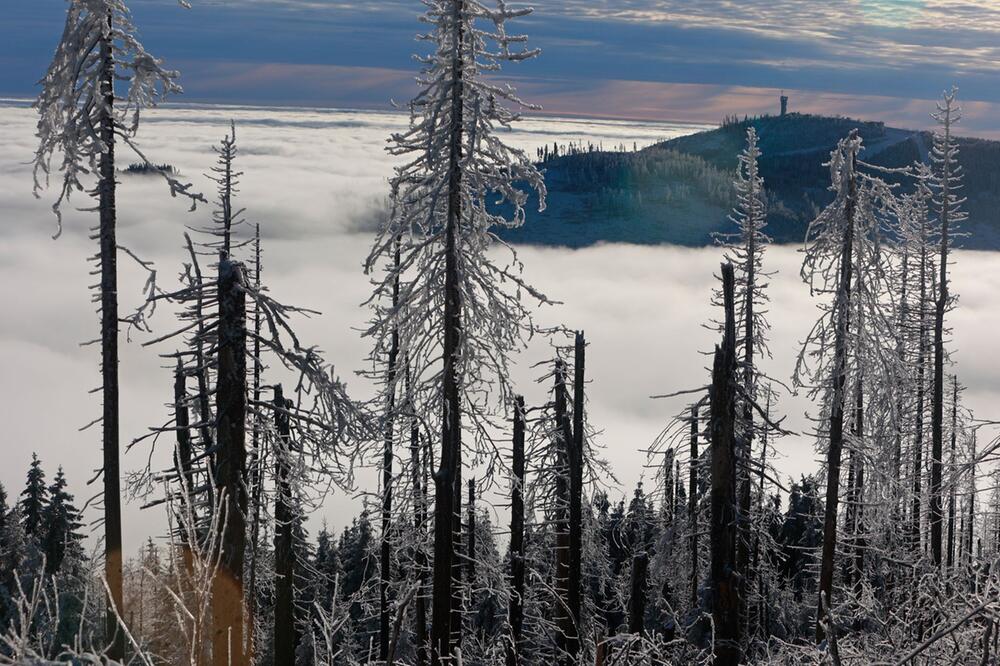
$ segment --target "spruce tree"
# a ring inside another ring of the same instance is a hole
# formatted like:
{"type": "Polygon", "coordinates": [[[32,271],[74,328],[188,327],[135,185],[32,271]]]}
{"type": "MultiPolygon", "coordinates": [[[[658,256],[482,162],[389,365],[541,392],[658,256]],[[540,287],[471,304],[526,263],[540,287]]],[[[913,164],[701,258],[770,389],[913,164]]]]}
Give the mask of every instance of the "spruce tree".
{"type": "Polygon", "coordinates": [[[74,505],[74,497],[66,489],[67,483],[63,468],[60,466],[54,479],[48,490],[49,500],[43,511],[42,530],[42,548],[46,558],[46,571],[50,576],[61,570],[64,562],[80,562],[84,554],[82,545],[83,535],[80,531],[83,525],[81,513],[74,505]]]}
{"type": "Polygon", "coordinates": [[[48,503],[48,490],[45,484],[45,475],[37,454],[33,452],[32,459],[27,476],[27,482],[18,505],[25,534],[40,540],[43,535],[41,531],[45,509],[48,503]]]}

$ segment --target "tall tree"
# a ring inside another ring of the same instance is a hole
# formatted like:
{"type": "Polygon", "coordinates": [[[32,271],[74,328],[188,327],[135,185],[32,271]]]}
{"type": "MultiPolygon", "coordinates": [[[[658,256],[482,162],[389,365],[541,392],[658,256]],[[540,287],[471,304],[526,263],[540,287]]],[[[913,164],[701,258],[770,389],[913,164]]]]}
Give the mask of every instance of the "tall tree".
{"type": "Polygon", "coordinates": [[[67,481],[61,465],[48,490],[48,502],[44,509],[41,524],[43,530],[42,545],[46,558],[46,574],[53,575],[60,570],[65,560],[80,562],[83,558],[83,535],[80,531],[83,525],[81,512],[74,506],[74,497],[66,490],[67,481]]]}
{"type": "Polygon", "coordinates": [[[859,171],[858,155],[863,145],[859,133],[855,130],[833,150],[829,163],[834,199],[809,226],[801,275],[813,293],[827,294],[832,302],[822,305],[822,314],[805,340],[796,365],[794,380],[798,386],[808,386],[810,395],[823,399],[823,415],[817,438],[826,455],[827,488],[817,610],[817,640],[822,640],[833,588],[840,498],[841,459],[844,447],[849,405],[847,396],[855,396],[863,373],[891,377],[896,355],[884,345],[895,336],[885,329],[886,315],[882,301],[886,258],[879,241],[895,211],[895,199],[889,186],[877,177],[859,171]]]}
{"type": "Polygon", "coordinates": [[[500,268],[486,252],[493,240],[492,227],[522,225],[527,197],[514,183],[525,183],[544,195],[541,177],[526,153],[503,144],[495,129],[518,119],[504,104],[523,105],[510,88],[500,88],[483,74],[496,72],[504,62],[516,62],[536,56],[537,51],[522,48],[525,37],[506,33],[505,21],[528,14],[531,9],[511,9],[501,2],[495,10],[476,0],[430,0],[424,22],[430,26],[431,53],[422,58],[421,90],[411,103],[410,128],[393,136],[389,150],[394,155],[407,158],[391,181],[391,209],[366,265],[368,272],[395,252],[397,238],[401,245],[401,262],[375,282],[373,301],[388,296],[399,277],[399,308],[382,312],[368,332],[375,340],[376,352],[388,347],[392,329],[399,330],[399,350],[412,367],[413,394],[421,400],[416,412],[439,419],[442,445],[435,474],[434,563],[431,641],[433,664],[454,660],[452,626],[460,604],[456,550],[460,521],[463,415],[480,425],[488,412],[481,389],[486,382],[499,381],[498,405],[508,402],[508,355],[534,327],[522,301],[522,293],[545,300],[518,277],[519,264],[500,268]],[[492,204],[497,198],[510,204],[501,213],[492,204]]]}
{"type": "Polygon", "coordinates": [[[741,660],[740,639],[740,591],[736,565],[737,535],[733,527],[736,523],[736,374],[736,343],[734,289],[734,270],[732,264],[726,262],[722,267],[724,307],[724,331],[722,343],[715,348],[710,395],[711,471],[711,527],[710,531],[711,559],[712,609],[714,629],[714,666],[737,666],[741,660]]]}
{"type": "Polygon", "coordinates": [[[525,584],[525,511],[524,507],[525,469],[525,423],[524,400],[522,396],[516,396],[514,402],[512,453],[511,512],[510,561],[511,575],[508,620],[510,635],[507,646],[506,659],[507,666],[517,666],[522,663],[522,637],[525,584]]]}
{"type": "Polygon", "coordinates": [[[45,483],[45,475],[37,454],[32,452],[32,460],[27,475],[26,485],[20,496],[18,506],[25,534],[31,536],[35,536],[40,539],[43,533],[44,526],[43,519],[46,506],[49,500],[48,488],[45,483]]]}
{"type": "Polygon", "coordinates": [[[759,175],[758,161],[761,155],[755,128],[751,126],[747,128],[746,144],[739,156],[735,184],[737,203],[729,218],[738,230],[735,234],[718,237],[726,244],[725,259],[734,266],[737,324],[737,354],[741,360],[737,366],[738,381],[741,388],[737,400],[738,513],[739,539],[737,543],[737,566],[741,589],[741,622],[749,619],[746,610],[750,579],[752,479],[751,466],[755,438],[754,405],[758,397],[758,373],[756,367],[757,358],[767,353],[765,336],[769,326],[763,310],[768,301],[765,289],[767,276],[763,268],[764,250],[769,241],[763,230],[766,225],[766,197],[763,178],[759,175]]]}
{"type": "Polygon", "coordinates": [[[296,558],[297,554],[294,542],[294,532],[297,520],[292,481],[293,450],[289,420],[289,411],[294,404],[284,397],[282,386],[278,384],[274,388],[274,412],[276,489],[274,515],[274,551],[275,573],[274,630],[274,663],[294,663],[298,640],[296,628],[295,594],[296,558]]]}
{"type": "Polygon", "coordinates": [[[961,110],[956,101],[957,89],[953,88],[943,96],[934,115],[941,129],[935,133],[931,156],[933,178],[929,181],[934,193],[933,203],[937,220],[937,231],[940,237],[937,288],[935,302],[933,332],[934,358],[932,396],[931,431],[932,437],[930,495],[931,554],[934,565],[940,568],[942,564],[942,461],[944,414],[945,315],[951,303],[948,274],[952,239],[957,227],[967,217],[960,207],[965,199],[959,194],[963,173],[958,161],[959,150],[952,132],[953,127],[961,118],[961,110]]]}
{"type": "Polygon", "coordinates": [[[219,566],[213,579],[212,608],[213,629],[212,650],[214,666],[246,666],[248,662],[244,634],[245,591],[243,582],[246,545],[246,520],[248,505],[246,489],[246,419],[247,415],[246,286],[244,267],[222,255],[219,262],[218,300],[219,314],[218,372],[216,389],[217,403],[217,450],[214,463],[216,490],[222,510],[222,533],[219,540],[219,566]]]}
{"type": "MultiPolygon", "coordinates": [[[[53,207],[58,219],[57,237],[62,229],[61,205],[73,192],[85,189],[82,179],[93,173],[98,181],[89,192],[97,201],[99,221],[96,236],[100,247],[96,258],[100,277],[97,285],[100,319],[102,416],[105,577],[110,595],[107,606],[105,630],[112,643],[107,656],[121,661],[124,657],[124,639],[112,608],[122,609],[122,574],[119,439],[118,331],[119,327],[117,254],[120,246],[116,233],[115,147],[119,140],[129,146],[147,166],[152,166],[134,143],[141,109],[152,105],[167,93],[180,92],[176,73],[163,68],[161,61],[149,54],[138,40],[125,0],[70,0],[64,28],[35,105],[39,115],[37,134],[39,141],[34,164],[35,196],[48,181],[53,153],[61,153],[61,187],[53,207]]],[[[203,199],[169,174],[154,167],[167,180],[171,194],[183,194],[193,202],[203,199]]],[[[142,311],[132,317],[133,324],[142,325],[142,311]]]]}

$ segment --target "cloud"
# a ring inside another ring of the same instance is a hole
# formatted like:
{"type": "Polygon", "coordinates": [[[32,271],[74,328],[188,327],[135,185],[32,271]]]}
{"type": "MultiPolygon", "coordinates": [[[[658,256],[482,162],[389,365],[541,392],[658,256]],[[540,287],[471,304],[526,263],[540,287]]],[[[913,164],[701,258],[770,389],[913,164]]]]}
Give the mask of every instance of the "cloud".
{"type": "MultiPolygon", "coordinates": [[[[818,110],[833,99],[833,108],[869,119],[926,124],[926,116],[913,112],[914,100],[920,105],[954,83],[961,85],[964,99],[983,108],[969,117],[966,131],[986,135],[1000,134],[998,73],[1000,69],[1000,5],[962,0],[832,0],[823,3],[794,0],[600,0],[548,0],[515,26],[544,51],[542,57],[506,71],[535,93],[529,97],[560,114],[595,115],[595,106],[608,116],[717,122],[723,116],[773,108],[774,91],[786,88],[818,110]],[[706,86],[694,94],[684,94],[685,86],[706,86]],[[739,90],[747,94],[720,96],[716,91],[739,90]]],[[[415,40],[421,4],[410,0],[376,0],[359,4],[332,0],[220,0],[196,3],[186,12],[169,3],[141,0],[130,3],[146,47],[183,72],[183,83],[190,101],[386,108],[390,99],[405,101],[411,96],[417,68],[411,56],[427,49],[415,40]]],[[[61,0],[10,0],[0,27],[0,94],[31,95],[52,54],[52,46],[60,33],[66,6],[61,0]]]]}
{"type": "MultiPolygon", "coordinates": [[[[370,287],[360,268],[370,246],[370,235],[355,231],[384,194],[394,160],[383,151],[386,135],[406,122],[402,114],[228,107],[165,108],[151,113],[140,137],[150,157],[173,164],[207,194],[212,184],[203,177],[215,159],[210,149],[236,118],[243,175],[239,203],[264,230],[264,278],[276,298],[322,311],[323,315],[296,322],[303,341],[319,344],[357,395],[370,396],[371,385],[351,373],[364,367],[369,345],[358,334],[368,315],[360,306],[370,287]]],[[[32,450],[38,451],[50,476],[63,463],[79,498],[97,491],[82,485],[100,464],[100,432],[77,430],[99,414],[99,397],[87,393],[98,384],[98,349],[78,344],[96,336],[98,323],[89,294],[92,214],[68,211],[64,238],[52,242],[53,221],[47,202],[31,198],[29,166],[34,118],[29,108],[0,108],[0,205],[6,220],[0,228],[0,365],[0,397],[8,440],[0,480],[12,495],[20,491],[32,450]]],[[[708,302],[720,259],[718,250],[606,245],[583,249],[519,248],[529,282],[565,305],[540,309],[537,322],[584,329],[588,338],[589,418],[601,430],[604,454],[627,489],[645,474],[643,452],[685,402],[652,400],[648,396],[706,384],[706,356],[716,337],[702,326],[715,314],[708,302]]],[[[969,387],[965,401],[981,415],[995,417],[1000,371],[995,361],[993,332],[1000,329],[1000,310],[995,305],[1000,286],[995,254],[959,252],[952,287],[962,298],[961,306],[951,317],[958,374],[969,387]]],[[[184,258],[182,235],[186,227],[208,224],[210,212],[205,207],[188,214],[185,203],[171,199],[157,179],[124,177],[119,191],[120,241],[155,263],[164,286],[170,285],[184,258]]],[[[122,348],[122,444],[165,421],[173,383],[168,362],[158,356],[172,347],[141,348],[149,336],[137,335],[122,348]]],[[[768,267],[779,272],[770,282],[773,362],[768,364],[769,374],[787,381],[798,344],[815,315],[814,302],[796,276],[800,259],[795,248],[772,248],[767,257],[768,267]]],[[[508,136],[511,141],[529,150],[551,141],[586,140],[644,144],[692,129],[652,122],[531,118],[508,136]]],[[[543,401],[548,388],[534,383],[540,369],[531,366],[550,357],[548,344],[538,339],[519,359],[514,378],[531,405],[543,401]]],[[[803,435],[778,441],[782,479],[817,469],[812,441],[803,435]]],[[[126,547],[130,550],[166,529],[158,510],[142,511],[134,500],[125,507],[126,547]]],[[[804,397],[782,396],[778,408],[794,431],[807,432],[806,411],[815,409],[804,397]]],[[[357,508],[357,500],[337,493],[316,516],[340,527],[357,508]]],[[[123,309],[136,303],[143,275],[125,259],[121,261],[123,309]]],[[[151,453],[146,443],[125,455],[126,468],[141,468],[151,453]]],[[[163,308],[152,322],[157,334],[173,327],[170,308],[163,308]]],[[[169,442],[163,441],[153,455],[154,466],[164,464],[169,442]]],[[[373,481],[371,472],[363,472],[361,482],[373,481]]]]}

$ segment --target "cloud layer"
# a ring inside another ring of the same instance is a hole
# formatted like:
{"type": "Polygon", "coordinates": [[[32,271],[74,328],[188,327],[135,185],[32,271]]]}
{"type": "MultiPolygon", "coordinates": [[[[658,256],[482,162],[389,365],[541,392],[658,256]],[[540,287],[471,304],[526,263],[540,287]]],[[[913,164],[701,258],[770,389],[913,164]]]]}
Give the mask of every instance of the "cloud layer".
{"type": "MultiPolygon", "coordinates": [[[[389,132],[402,126],[406,118],[394,113],[213,107],[163,110],[151,113],[140,137],[150,156],[172,164],[207,193],[213,188],[203,176],[214,160],[210,148],[236,118],[243,180],[240,204],[264,232],[264,277],[277,298],[322,311],[324,315],[299,321],[302,339],[319,345],[345,378],[363,367],[369,346],[357,332],[368,316],[360,306],[370,288],[360,268],[371,239],[359,230],[380,203],[393,162],[382,149],[389,132]]],[[[33,114],[26,108],[0,107],[0,205],[5,221],[0,228],[0,366],[0,400],[7,438],[0,480],[12,494],[20,491],[31,452],[38,451],[50,476],[63,464],[80,498],[98,490],[81,486],[100,463],[100,432],[77,430],[99,413],[99,398],[86,392],[97,384],[98,349],[78,345],[96,336],[97,323],[87,286],[93,282],[86,259],[95,249],[87,237],[93,214],[67,213],[65,236],[53,242],[54,220],[45,201],[30,196],[33,114]]],[[[607,245],[578,250],[520,248],[528,280],[563,305],[540,310],[537,321],[586,330],[588,340],[589,414],[617,476],[629,488],[645,473],[643,453],[684,401],[653,401],[648,396],[706,384],[706,357],[698,353],[711,349],[714,335],[701,326],[714,315],[708,301],[720,259],[717,250],[607,245]]],[[[995,254],[961,252],[955,266],[954,287],[963,302],[952,318],[958,375],[968,386],[967,403],[986,418],[1000,401],[1000,367],[995,361],[993,332],[1000,329],[1000,275],[995,254]]],[[[170,285],[183,259],[182,235],[187,225],[201,226],[210,220],[207,208],[189,214],[183,202],[170,199],[158,179],[127,177],[119,190],[120,242],[156,264],[164,287],[170,285]]],[[[156,354],[171,348],[141,348],[148,335],[137,335],[122,349],[123,444],[165,420],[172,387],[170,371],[156,354]]],[[[814,303],[797,277],[800,258],[795,248],[771,248],[768,267],[778,272],[771,282],[772,376],[788,380],[797,346],[815,316],[814,303]]],[[[544,143],[587,140],[645,144],[692,129],[668,124],[558,119],[526,121],[508,138],[528,150],[544,143]]],[[[811,440],[790,436],[778,444],[783,479],[816,468],[811,440]]],[[[548,345],[539,339],[521,357],[514,377],[532,404],[544,400],[546,388],[535,385],[532,364],[550,357],[548,345]]],[[[127,548],[164,529],[159,513],[140,512],[135,501],[126,510],[127,548]]],[[[779,408],[794,431],[809,429],[803,413],[813,408],[804,398],[783,396],[779,408]]],[[[123,258],[121,296],[124,306],[136,303],[143,276],[123,258]]],[[[339,494],[318,515],[340,526],[357,502],[339,494]]],[[[150,449],[141,444],[126,455],[126,468],[143,467],[150,449]]],[[[164,308],[152,322],[158,334],[172,329],[171,312],[164,308]]],[[[357,377],[348,383],[361,397],[370,394],[367,383],[357,377]]]]}

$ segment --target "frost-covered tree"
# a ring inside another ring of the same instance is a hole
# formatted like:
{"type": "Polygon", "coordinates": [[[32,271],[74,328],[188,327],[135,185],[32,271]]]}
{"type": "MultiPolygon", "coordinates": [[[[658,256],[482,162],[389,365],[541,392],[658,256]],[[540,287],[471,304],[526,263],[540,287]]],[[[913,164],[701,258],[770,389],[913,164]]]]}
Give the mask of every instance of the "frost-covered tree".
{"type": "MultiPolygon", "coordinates": [[[[770,273],[765,272],[763,262],[765,247],[771,241],[764,232],[767,212],[764,182],[759,172],[758,163],[761,153],[755,128],[751,126],[747,128],[746,146],[740,154],[735,182],[736,204],[729,220],[738,228],[736,233],[717,237],[725,246],[725,260],[734,267],[736,322],[737,380],[742,388],[737,407],[738,480],[737,485],[740,533],[737,545],[737,564],[742,588],[741,601],[744,607],[741,613],[741,622],[745,622],[750,578],[752,491],[754,481],[751,473],[754,445],[762,430],[769,428],[768,424],[755,424],[754,409],[760,396],[758,389],[760,373],[757,368],[759,358],[769,355],[766,338],[769,327],[765,312],[768,301],[766,286],[770,273]]],[[[716,301],[721,302],[721,293],[716,293],[716,301]]]]}
{"type": "Polygon", "coordinates": [[[943,516],[942,483],[945,391],[944,386],[944,367],[946,360],[945,341],[945,316],[955,297],[949,292],[949,253],[958,227],[967,217],[960,207],[965,200],[961,195],[962,168],[958,161],[959,150],[952,132],[953,126],[961,120],[961,110],[956,101],[957,89],[953,89],[943,95],[934,117],[940,128],[935,134],[931,152],[932,174],[929,184],[933,193],[932,207],[935,215],[940,247],[937,259],[938,276],[934,307],[933,332],[934,363],[933,370],[931,429],[932,439],[930,493],[930,530],[932,562],[940,569],[942,562],[942,524],[943,516]]]}
{"type": "MultiPolygon", "coordinates": [[[[505,145],[497,131],[519,118],[507,105],[524,106],[512,89],[491,80],[502,64],[534,58],[538,51],[524,48],[525,36],[507,34],[506,21],[529,14],[530,9],[512,9],[501,1],[494,8],[478,0],[429,0],[423,20],[430,32],[420,37],[430,44],[430,54],[421,57],[420,91],[410,104],[410,128],[391,137],[389,151],[402,160],[391,181],[391,211],[378,236],[365,268],[371,273],[379,264],[393,267],[375,280],[373,302],[388,303],[398,276],[399,296],[396,308],[379,308],[376,321],[369,330],[377,358],[387,358],[393,331],[398,331],[400,357],[409,363],[416,414],[440,424],[441,442],[435,479],[435,549],[433,582],[432,663],[453,660],[451,626],[460,602],[453,569],[457,563],[455,545],[460,520],[463,423],[479,434],[493,406],[509,404],[508,356],[534,330],[523,295],[545,300],[520,279],[516,257],[507,265],[499,265],[489,250],[497,241],[493,228],[523,225],[527,195],[515,185],[520,181],[544,195],[543,180],[526,153],[505,145]],[[391,260],[398,242],[402,259],[396,267],[391,260]]],[[[473,446],[474,452],[489,453],[488,449],[473,446]]]]}
{"type": "Polygon", "coordinates": [[[827,295],[832,302],[822,305],[822,314],[806,338],[798,358],[793,379],[797,386],[806,388],[811,396],[821,398],[823,406],[817,432],[820,449],[826,453],[826,487],[823,544],[820,572],[816,633],[819,640],[825,637],[834,579],[842,454],[847,444],[853,454],[864,455],[861,430],[850,432],[852,423],[857,427],[856,401],[862,394],[864,384],[892,374],[895,352],[884,347],[894,336],[890,335],[884,300],[887,256],[880,245],[895,212],[896,201],[891,189],[882,179],[859,170],[862,141],[856,129],[833,150],[829,165],[834,199],[809,226],[801,275],[813,294],[827,295]]]}
{"type": "MultiPolygon", "coordinates": [[[[120,635],[111,607],[122,607],[122,574],[119,439],[118,335],[119,325],[117,258],[120,247],[116,233],[116,197],[115,152],[117,142],[124,143],[166,180],[172,195],[182,194],[194,203],[201,197],[164,171],[153,166],[134,143],[141,111],[169,93],[180,92],[176,72],[165,69],[160,60],[149,54],[138,40],[125,0],[70,0],[64,29],[51,63],[41,82],[42,89],[35,104],[38,113],[37,136],[39,141],[34,164],[35,196],[48,184],[53,157],[58,152],[59,193],[53,205],[58,221],[57,237],[62,229],[61,205],[76,191],[87,190],[96,202],[99,219],[95,235],[100,247],[95,258],[100,279],[96,286],[101,320],[101,373],[103,448],[105,574],[110,592],[106,624],[108,635],[115,638],[109,656],[118,660],[124,658],[124,637],[120,635]]],[[[142,310],[131,318],[131,324],[143,325],[142,310]]]]}

